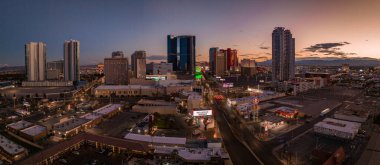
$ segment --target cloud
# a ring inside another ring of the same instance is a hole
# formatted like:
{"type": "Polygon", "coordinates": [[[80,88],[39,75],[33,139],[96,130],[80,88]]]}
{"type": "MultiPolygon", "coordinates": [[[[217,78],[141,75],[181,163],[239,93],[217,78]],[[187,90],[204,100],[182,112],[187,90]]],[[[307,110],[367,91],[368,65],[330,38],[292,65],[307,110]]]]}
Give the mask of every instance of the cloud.
{"type": "Polygon", "coordinates": [[[242,56],[245,57],[259,55],[257,54],[241,54],[238,56],[242,56]]]}
{"type": "Polygon", "coordinates": [[[270,48],[271,47],[265,46],[261,46],[258,48],[266,50],[270,48]]]}
{"type": "Polygon", "coordinates": [[[269,46],[265,46],[265,41],[263,42],[258,45],[257,45],[260,49],[265,50],[267,50],[271,48],[269,46]]]}
{"type": "Polygon", "coordinates": [[[252,59],[259,60],[268,60],[269,58],[265,56],[258,56],[260,57],[255,57],[252,59]]]}
{"type": "Polygon", "coordinates": [[[240,45],[237,44],[235,44],[231,46],[237,47],[240,45]]]}
{"type": "Polygon", "coordinates": [[[309,46],[310,47],[304,48],[304,51],[313,53],[313,55],[317,54],[330,55],[344,57],[346,57],[350,55],[356,55],[356,53],[348,53],[341,51],[340,47],[351,44],[351,43],[345,41],[345,42],[326,43],[321,43],[309,46]]]}
{"type": "Polygon", "coordinates": [[[167,58],[167,56],[163,55],[154,55],[150,56],[147,56],[146,59],[149,60],[166,60],[167,58]]]}

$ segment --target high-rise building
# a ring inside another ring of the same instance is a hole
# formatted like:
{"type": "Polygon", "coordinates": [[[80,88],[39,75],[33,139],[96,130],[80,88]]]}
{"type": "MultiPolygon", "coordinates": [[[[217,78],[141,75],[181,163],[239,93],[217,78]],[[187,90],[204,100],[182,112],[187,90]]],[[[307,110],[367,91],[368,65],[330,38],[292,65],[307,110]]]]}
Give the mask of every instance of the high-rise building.
{"type": "Polygon", "coordinates": [[[123,52],[119,51],[117,52],[113,52],[112,54],[112,58],[105,58],[104,61],[104,70],[105,80],[105,84],[112,85],[127,85],[129,80],[129,79],[128,58],[124,58],[123,52]]]}
{"type": "Polygon", "coordinates": [[[25,65],[27,80],[30,81],[44,81],[46,78],[46,44],[42,42],[30,42],[25,45],[25,65]]]}
{"type": "Polygon", "coordinates": [[[227,64],[226,51],[217,47],[212,47],[214,48],[210,48],[209,53],[210,64],[210,68],[211,72],[215,75],[221,76],[225,74],[227,69],[227,64]]]}
{"type": "Polygon", "coordinates": [[[195,36],[190,36],[186,35],[182,36],[178,36],[168,35],[167,38],[167,46],[168,50],[167,51],[168,55],[167,58],[167,62],[173,64],[173,70],[176,71],[187,74],[194,74],[195,72],[196,56],[195,46],[196,44],[196,40],[195,36]]]}
{"type": "Polygon", "coordinates": [[[80,79],[80,65],[79,61],[80,55],[80,42],[76,40],[69,40],[64,42],[64,77],[65,81],[79,81],[80,79]]]}
{"type": "Polygon", "coordinates": [[[47,69],[46,76],[47,76],[46,79],[49,80],[61,80],[61,77],[63,77],[64,67],[64,60],[60,60],[56,61],[53,61],[47,62],[46,69],[47,69]]]}
{"type": "Polygon", "coordinates": [[[227,63],[227,70],[230,71],[235,70],[237,66],[238,68],[238,63],[237,50],[235,49],[228,48],[224,51],[226,51],[227,63]]]}
{"type": "Polygon", "coordinates": [[[133,73],[133,77],[136,78],[141,79],[145,79],[146,73],[146,52],[144,51],[135,51],[131,56],[131,62],[132,68],[131,66],[133,73]]]}
{"type": "Polygon", "coordinates": [[[285,30],[285,28],[281,27],[277,27],[273,30],[272,35],[272,80],[273,82],[284,81],[290,80],[294,78],[295,74],[295,40],[292,36],[292,34],[289,30],[285,30]]]}
{"type": "Polygon", "coordinates": [[[209,70],[213,73],[215,73],[215,64],[216,64],[215,62],[216,54],[218,54],[219,50],[219,48],[217,47],[212,47],[211,49],[210,47],[209,54],[209,70]]]}
{"type": "Polygon", "coordinates": [[[218,50],[215,57],[215,70],[214,74],[220,76],[222,76],[226,74],[227,68],[227,61],[226,54],[225,50],[218,50]]]}

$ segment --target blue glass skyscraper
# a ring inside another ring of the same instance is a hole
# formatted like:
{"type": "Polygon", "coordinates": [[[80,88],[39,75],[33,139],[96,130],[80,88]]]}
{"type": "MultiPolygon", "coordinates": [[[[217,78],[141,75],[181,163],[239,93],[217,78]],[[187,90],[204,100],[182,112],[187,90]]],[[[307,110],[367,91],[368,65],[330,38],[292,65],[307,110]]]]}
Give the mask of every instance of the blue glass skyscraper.
{"type": "Polygon", "coordinates": [[[194,74],[195,70],[195,65],[196,61],[195,50],[196,41],[195,36],[178,36],[168,35],[167,38],[167,52],[168,54],[167,59],[168,63],[172,63],[173,65],[173,70],[176,71],[187,74],[194,74]]]}

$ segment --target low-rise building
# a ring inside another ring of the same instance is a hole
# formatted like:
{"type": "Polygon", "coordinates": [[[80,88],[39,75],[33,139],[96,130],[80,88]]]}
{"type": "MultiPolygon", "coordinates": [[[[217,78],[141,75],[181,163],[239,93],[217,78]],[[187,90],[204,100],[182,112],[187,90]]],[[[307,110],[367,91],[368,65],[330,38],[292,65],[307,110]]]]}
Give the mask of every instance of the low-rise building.
{"type": "Polygon", "coordinates": [[[350,121],[354,122],[358,122],[362,123],[366,122],[369,116],[369,111],[366,109],[355,109],[351,108],[349,109],[343,109],[335,112],[334,114],[334,118],[342,120],[350,121]]]}
{"type": "Polygon", "coordinates": [[[155,136],[145,135],[130,133],[129,133],[124,136],[124,139],[133,140],[137,141],[150,143],[156,145],[161,146],[165,145],[166,146],[185,146],[186,144],[187,139],[182,137],[173,137],[155,136]]]}
{"type": "Polygon", "coordinates": [[[47,131],[46,127],[39,125],[35,125],[28,128],[26,128],[20,131],[20,136],[30,141],[34,142],[38,141],[47,136],[47,131]]]}
{"type": "Polygon", "coordinates": [[[299,110],[292,108],[283,106],[281,107],[275,108],[274,111],[277,115],[285,118],[296,118],[299,112],[299,110]]]}
{"type": "Polygon", "coordinates": [[[346,121],[329,118],[325,118],[324,120],[314,125],[314,131],[317,133],[330,136],[336,137],[344,139],[352,139],[355,137],[359,130],[361,125],[360,123],[346,121]]]}
{"type": "Polygon", "coordinates": [[[13,133],[18,134],[19,134],[20,131],[24,129],[33,126],[31,125],[35,125],[33,123],[23,120],[22,120],[6,125],[7,130],[13,133]]]}
{"type": "Polygon", "coordinates": [[[153,86],[147,85],[100,85],[102,86],[98,86],[95,90],[95,96],[98,97],[108,97],[113,94],[116,96],[142,96],[150,96],[150,97],[157,93],[164,93],[164,89],[153,86]]]}
{"type": "Polygon", "coordinates": [[[188,96],[187,103],[187,109],[190,110],[200,108],[202,107],[202,103],[203,101],[202,96],[198,93],[192,93],[192,94],[188,96]]]}
{"type": "Polygon", "coordinates": [[[12,164],[13,161],[16,161],[21,159],[28,155],[28,151],[23,147],[19,145],[8,139],[2,135],[0,135],[0,153],[12,164]]]}
{"type": "Polygon", "coordinates": [[[185,163],[186,164],[224,164],[224,160],[222,159],[228,159],[229,157],[228,153],[221,148],[195,148],[173,147],[168,147],[156,146],[154,149],[154,154],[156,158],[160,159],[163,157],[169,157],[169,159],[179,159],[185,163]]]}
{"type": "Polygon", "coordinates": [[[80,132],[84,131],[86,128],[86,123],[89,123],[91,120],[83,118],[73,118],[75,119],[71,119],[61,122],[57,123],[53,125],[53,132],[56,136],[63,137],[70,137],[79,133],[80,132]]]}
{"type": "MultiPolygon", "coordinates": [[[[153,85],[101,85],[94,89],[94,95],[97,97],[109,97],[110,95],[121,96],[151,96],[149,97],[156,96],[169,95],[175,93],[177,93],[183,91],[192,91],[193,80],[162,80],[160,81],[159,81],[153,85]]],[[[150,80],[142,80],[145,81],[152,81],[150,80]]]]}
{"type": "Polygon", "coordinates": [[[87,122],[86,124],[86,128],[91,128],[96,125],[102,122],[102,115],[94,112],[89,112],[91,113],[87,113],[81,116],[80,117],[80,118],[89,120],[88,124],[87,122]]]}
{"type": "Polygon", "coordinates": [[[97,113],[103,116],[103,118],[109,118],[114,116],[119,113],[122,109],[122,104],[109,104],[107,105],[102,107],[98,109],[93,111],[95,113],[97,113]]]}
{"type": "Polygon", "coordinates": [[[176,114],[177,112],[177,106],[175,103],[169,102],[162,100],[152,100],[142,99],[138,101],[137,104],[132,107],[132,111],[136,112],[153,114],[154,113],[156,112],[162,114],[176,114]]]}
{"type": "Polygon", "coordinates": [[[22,87],[69,87],[73,86],[73,81],[23,81],[22,83],[22,87]]]}

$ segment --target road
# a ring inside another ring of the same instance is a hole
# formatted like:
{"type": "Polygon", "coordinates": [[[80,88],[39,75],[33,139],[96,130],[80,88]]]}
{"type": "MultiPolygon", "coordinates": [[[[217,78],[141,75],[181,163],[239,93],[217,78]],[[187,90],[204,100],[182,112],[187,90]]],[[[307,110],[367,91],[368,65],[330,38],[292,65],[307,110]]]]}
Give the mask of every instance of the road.
{"type": "Polygon", "coordinates": [[[259,164],[261,163],[257,160],[255,158],[245,146],[237,140],[227,123],[226,118],[223,118],[224,114],[222,113],[219,110],[215,112],[215,118],[218,124],[223,140],[224,143],[232,161],[235,165],[251,164],[254,165],[259,164]]]}

